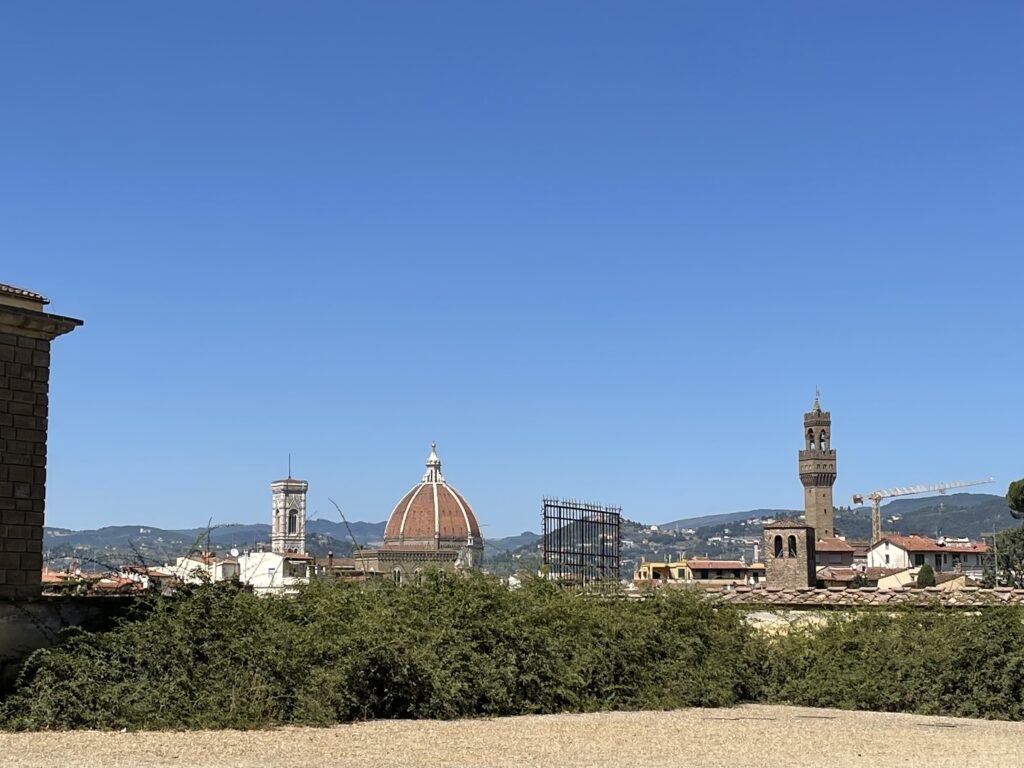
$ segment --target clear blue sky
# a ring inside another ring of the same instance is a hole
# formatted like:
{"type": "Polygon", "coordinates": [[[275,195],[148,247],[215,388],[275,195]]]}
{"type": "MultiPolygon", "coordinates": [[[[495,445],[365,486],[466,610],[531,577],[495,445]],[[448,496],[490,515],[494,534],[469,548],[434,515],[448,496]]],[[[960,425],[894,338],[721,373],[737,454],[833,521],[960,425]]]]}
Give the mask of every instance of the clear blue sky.
{"type": "Polygon", "coordinates": [[[491,537],[537,528],[542,494],[621,504],[628,516],[650,522],[755,507],[800,507],[796,466],[802,416],[820,385],[839,457],[836,503],[873,488],[995,475],[997,494],[1023,473],[1024,196],[1024,5],[1018,2],[792,3],[377,2],[7,3],[0,11],[0,280],[51,295],[53,311],[83,318],[87,325],[54,344],[47,523],[78,528],[141,522],[168,527],[269,519],[269,482],[286,472],[287,453],[311,487],[310,507],[328,517],[332,495],[353,519],[382,520],[422,472],[430,441],[437,440],[447,478],[469,498],[491,537]]]}

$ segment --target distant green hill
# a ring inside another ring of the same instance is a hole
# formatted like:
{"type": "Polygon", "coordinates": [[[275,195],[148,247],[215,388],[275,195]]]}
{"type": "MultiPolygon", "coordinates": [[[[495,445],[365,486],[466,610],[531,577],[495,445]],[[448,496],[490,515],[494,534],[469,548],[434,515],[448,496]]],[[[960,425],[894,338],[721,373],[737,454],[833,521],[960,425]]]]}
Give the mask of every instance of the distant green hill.
{"type": "Polygon", "coordinates": [[[756,509],[743,511],[684,518],[661,524],[660,528],[670,530],[684,528],[691,528],[695,529],[708,526],[719,525],[751,519],[761,518],[787,519],[802,513],[794,510],[778,509],[756,509]]]}
{"type": "MultiPolygon", "coordinates": [[[[973,539],[980,539],[984,532],[991,531],[994,526],[999,530],[1020,525],[1010,515],[1004,497],[991,494],[960,493],[925,497],[899,498],[881,506],[882,530],[903,534],[915,533],[925,536],[966,536],[973,539]]],[[[839,509],[836,516],[836,529],[849,537],[867,539],[870,535],[870,506],[853,509],[839,509]]]]}

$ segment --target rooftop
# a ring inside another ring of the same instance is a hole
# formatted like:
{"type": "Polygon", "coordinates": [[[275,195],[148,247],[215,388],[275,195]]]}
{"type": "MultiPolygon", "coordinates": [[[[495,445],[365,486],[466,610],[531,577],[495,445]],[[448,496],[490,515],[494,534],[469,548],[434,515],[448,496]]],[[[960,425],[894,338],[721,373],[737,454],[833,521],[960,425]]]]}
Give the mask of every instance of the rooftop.
{"type": "Polygon", "coordinates": [[[815,548],[817,552],[828,553],[854,553],[854,547],[842,539],[833,537],[819,539],[816,543],[815,548]]]}
{"type": "Polygon", "coordinates": [[[908,552],[934,552],[969,553],[983,554],[989,550],[985,543],[972,543],[966,546],[957,544],[941,544],[932,539],[915,534],[906,535],[884,534],[874,546],[884,546],[884,542],[888,542],[908,552]]]}
{"type": "Polygon", "coordinates": [[[0,283],[0,296],[10,296],[44,305],[49,303],[49,299],[42,295],[31,291],[6,284],[0,283]]]}

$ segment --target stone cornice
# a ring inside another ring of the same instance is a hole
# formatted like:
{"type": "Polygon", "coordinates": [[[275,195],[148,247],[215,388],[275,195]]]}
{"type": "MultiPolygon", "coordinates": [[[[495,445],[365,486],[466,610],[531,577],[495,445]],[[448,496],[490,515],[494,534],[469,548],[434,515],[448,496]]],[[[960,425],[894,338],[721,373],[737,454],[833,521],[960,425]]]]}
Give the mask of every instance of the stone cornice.
{"type": "Polygon", "coordinates": [[[49,341],[59,336],[70,332],[83,324],[83,320],[7,305],[0,305],[0,333],[9,333],[21,336],[45,340],[49,341]]]}

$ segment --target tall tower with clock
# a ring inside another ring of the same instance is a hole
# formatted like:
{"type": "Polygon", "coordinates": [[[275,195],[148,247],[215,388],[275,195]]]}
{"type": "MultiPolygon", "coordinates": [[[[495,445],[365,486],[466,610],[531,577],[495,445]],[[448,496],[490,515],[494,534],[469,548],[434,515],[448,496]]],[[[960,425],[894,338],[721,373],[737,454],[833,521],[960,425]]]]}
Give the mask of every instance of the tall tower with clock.
{"type": "Polygon", "coordinates": [[[834,537],[833,513],[834,514],[832,489],[836,479],[836,451],[830,447],[831,418],[830,413],[820,408],[820,392],[817,391],[812,411],[804,414],[804,432],[805,448],[799,452],[799,476],[804,489],[804,501],[806,524],[815,529],[815,539],[834,537]]]}
{"type": "Polygon", "coordinates": [[[274,481],[271,485],[272,495],[272,524],[271,547],[273,552],[305,554],[305,534],[307,481],[294,479],[289,475],[287,479],[274,481]]]}

